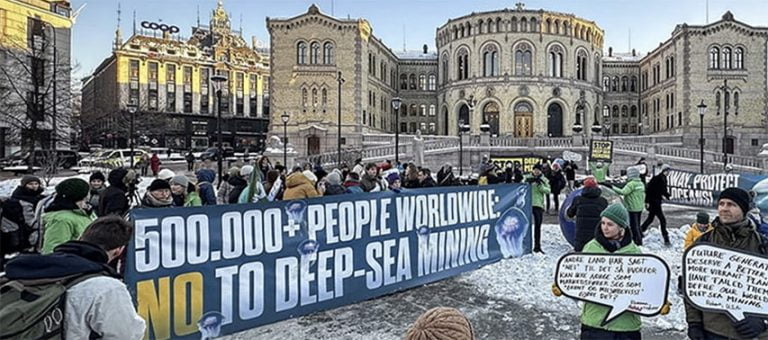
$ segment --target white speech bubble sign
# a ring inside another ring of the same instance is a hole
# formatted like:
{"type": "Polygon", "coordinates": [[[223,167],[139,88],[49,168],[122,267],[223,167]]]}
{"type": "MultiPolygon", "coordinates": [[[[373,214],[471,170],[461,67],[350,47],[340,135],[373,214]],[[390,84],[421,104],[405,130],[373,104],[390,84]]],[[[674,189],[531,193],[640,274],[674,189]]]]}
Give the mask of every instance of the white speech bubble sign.
{"type": "Polygon", "coordinates": [[[651,254],[607,254],[569,253],[559,259],[555,276],[555,284],[565,296],[575,299],[607,306],[611,309],[602,323],[603,326],[626,311],[645,316],[653,316],[659,314],[667,299],[670,273],[669,266],[661,259],[651,254]]]}
{"type": "Polygon", "coordinates": [[[683,254],[683,267],[684,295],[687,301],[698,309],[707,311],[724,313],[728,315],[735,321],[744,320],[745,313],[768,317],[768,258],[734,249],[720,247],[707,243],[696,243],[683,254]]]}

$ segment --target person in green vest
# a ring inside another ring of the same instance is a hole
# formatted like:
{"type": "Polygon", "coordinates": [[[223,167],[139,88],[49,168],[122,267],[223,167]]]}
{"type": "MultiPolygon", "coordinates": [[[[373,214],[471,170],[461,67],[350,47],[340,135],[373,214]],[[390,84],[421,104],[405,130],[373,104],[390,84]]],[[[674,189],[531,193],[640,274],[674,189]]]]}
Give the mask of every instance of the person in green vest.
{"type": "Polygon", "coordinates": [[[606,184],[615,192],[624,197],[624,205],[628,211],[633,239],[634,243],[639,246],[643,244],[643,233],[640,231],[641,215],[644,208],[645,196],[645,186],[640,178],[640,172],[638,168],[634,167],[629,167],[627,170],[627,175],[628,181],[623,188],[606,184]]]}
{"type": "Polygon", "coordinates": [[[189,181],[187,177],[183,175],[178,175],[173,177],[170,181],[171,190],[173,199],[173,205],[179,207],[202,206],[202,201],[198,193],[195,185],[189,181]]]}
{"type": "Polygon", "coordinates": [[[601,159],[596,162],[589,162],[590,170],[592,174],[596,178],[597,182],[601,184],[605,182],[607,174],[608,168],[601,159]]]}
{"type": "Polygon", "coordinates": [[[86,200],[90,190],[90,184],[81,178],[69,178],[59,183],[55,188],[56,193],[52,202],[45,210],[42,216],[42,220],[44,227],[44,234],[42,252],[44,254],[52,253],[55,247],[72,240],[77,240],[85,230],[96,217],[92,212],[86,200]]]}
{"type": "Polygon", "coordinates": [[[542,164],[539,164],[534,165],[532,174],[527,175],[524,182],[530,184],[532,189],[532,210],[534,221],[534,245],[533,252],[544,253],[541,249],[541,227],[544,209],[544,202],[545,198],[551,191],[548,179],[542,174],[542,164]]]}

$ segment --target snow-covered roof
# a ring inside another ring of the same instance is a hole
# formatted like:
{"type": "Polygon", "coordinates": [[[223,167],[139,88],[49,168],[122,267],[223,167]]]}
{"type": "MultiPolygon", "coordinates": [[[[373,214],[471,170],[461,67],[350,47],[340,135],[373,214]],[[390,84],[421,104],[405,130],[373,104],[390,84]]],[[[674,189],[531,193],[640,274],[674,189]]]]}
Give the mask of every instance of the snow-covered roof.
{"type": "Polygon", "coordinates": [[[633,56],[631,53],[613,53],[613,55],[611,56],[604,55],[602,59],[603,59],[603,61],[626,62],[639,62],[644,56],[645,55],[637,54],[633,56]]]}
{"type": "Polygon", "coordinates": [[[424,53],[420,50],[411,50],[407,51],[393,51],[396,56],[400,59],[412,59],[431,60],[435,60],[438,58],[437,53],[431,52],[424,53]]]}

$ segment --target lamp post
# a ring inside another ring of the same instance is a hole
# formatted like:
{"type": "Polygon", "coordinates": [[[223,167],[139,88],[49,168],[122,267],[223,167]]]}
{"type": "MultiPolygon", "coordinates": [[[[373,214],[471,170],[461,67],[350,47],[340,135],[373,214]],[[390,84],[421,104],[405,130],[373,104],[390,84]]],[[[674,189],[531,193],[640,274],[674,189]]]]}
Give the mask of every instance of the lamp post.
{"type": "Polygon", "coordinates": [[[130,129],[129,133],[130,155],[130,166],[133,170],[134,166],[134,136],[135,132],[134,130],[135,118],[135,114],[137,111],[137,105],[135,101],[131,100],[127,107],[130,115],[130,129]]]}
{"type": "Polygon", "coordinates": [[[705,105],[703,99],[702,99],[700,104],[697,106],[700,119],[700,137],[699,141],[700,147],[700,173],[704,175],[704,144],[705,142],[703,136],[703,119],[705,114],[707,110],[707,105],[705,105]]]}
{"type": "Polygon", "coordinates": [[[337,167],[340,167],[342,158],[341,155],[341,87],[345,80],[342,77],[342,72],[339,70],[337,79],[338,83],[338,125],[337,130],[338,128],[337,145],[337,167]]]}
{"type": "Polygon", "coordinates": [[[284,129],[283,142],[284,155],[283,156],[283,163],[287,174],[289,170],[290,171],[287,164],[287,124],[290,118],[290,114],[286,111],[281,116],[281,117],[283,124],[284,129]]]}
{"type": "Polygon", "coordinates": [[[210,79],[213,83],[214,88],[216,92],[217,104],[217,140],[218,146],[217,165],[219,184],[220,186],[223,176],[223,158],[224,154],[222,136],[222,86],[227,82],[228,78],[221,74],[214,74],[210,79]]]}
{"type": "Polygon", "coordinates": [[[459,142],[459,147],[460,151],[459,156],[459,175],[462,176],[463,174],[463,141],[464,123],[463,119],[460,119],[459,122],[458,126],[459,142]]]}
{"type": "Polygon", "coordinates": [[[399,164],[399,109],[402,102],[400,97],[395,97],[391,100],[391,104],[394,110],[395,116],[395,165],[398,166],[399,164]]]}

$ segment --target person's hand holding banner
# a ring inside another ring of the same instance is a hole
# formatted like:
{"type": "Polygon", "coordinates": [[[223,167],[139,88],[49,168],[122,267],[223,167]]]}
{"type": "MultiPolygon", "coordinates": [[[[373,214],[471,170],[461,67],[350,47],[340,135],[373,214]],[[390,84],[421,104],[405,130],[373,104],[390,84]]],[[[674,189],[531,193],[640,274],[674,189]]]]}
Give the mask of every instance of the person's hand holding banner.
{"type": "Polygon", "coordinates": [[[601,324],[606,324],[626,311],[645,316],[653,316],[659,314],[668,307],[667,298],[670,270],[667,264],[656,256],[641,254],[602,254],[572,253],[561,257],[558,263],[555,276],[555,288],[564,295],[571,298],[606,306],[612,308],[601,324]]]}
{"type": "Polygon", "coordinates": [[[684,295],[688,302],[698,309],[708,311],[725,313],[731,317],[734,322],[743,328],[749,328],[748,315],[763,318],[768,318],[768,258],[754,255],[733,249],[722,248],[708,243],[698,243],[688,249],[683,256],[684,295]]]}

